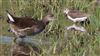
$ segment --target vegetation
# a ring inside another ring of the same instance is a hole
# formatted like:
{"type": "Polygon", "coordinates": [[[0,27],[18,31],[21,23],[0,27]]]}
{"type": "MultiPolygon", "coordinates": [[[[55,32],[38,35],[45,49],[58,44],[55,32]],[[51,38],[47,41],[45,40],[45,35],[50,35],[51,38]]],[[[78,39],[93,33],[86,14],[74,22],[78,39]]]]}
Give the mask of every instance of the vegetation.
{"type": "MultiPolygon", "coordinates": [[[[50,23],[43,32],[35,36],[32,36],[38,39],[39,40],[45,40],[50,42],[50,44],[46,45],[48,44],[41,45],[41,47],[43,51],[43,56],[100,56],[100,25],[100,6],[96,5],[95,7],[93,2],[92,4],[92,0],[0,0],[0,16],[2,16],[2,18],[0,20],[0,35],[6,36],[10,36],[14,35],[12,34],[7,31],[9,27],[10,26],[6,23],[6,19],[7,19],[5,10],[9,10],[13,15],[21,17],[19,16],[28,16],[32,17],[36,19],[40,19],[46,14],[49,12],[52,12],[55,16],[55,18],[56,20],[50,23]],[[78,9],[81,11],[83,11],[90,14],[90,21],[91,21],[89,25],[85,26],[84,24],[85,29],[86,27],[87,32],[71,31],[66,31],[64,28],[66,26],[72,25],[74,23],[70,21],[65,19],[63,12],[63,11],[65,8],[69,8],[78,9]],[[68,36],[64,36],[64,34],[67,32],[68,36]]],[[[0,48],[1,52],[0,50],[0,56],[7,56],[9,54],[9,50],[8,50],[10,47],[9,43],[8,45],[0,45],[1,46],[0,48]]]]}

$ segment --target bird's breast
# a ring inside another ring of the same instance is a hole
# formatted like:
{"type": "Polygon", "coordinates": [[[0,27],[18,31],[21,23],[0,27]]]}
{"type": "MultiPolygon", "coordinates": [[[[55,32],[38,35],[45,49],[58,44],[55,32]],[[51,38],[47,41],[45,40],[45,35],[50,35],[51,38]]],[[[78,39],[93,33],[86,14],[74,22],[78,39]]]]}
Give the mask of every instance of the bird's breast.
{"type": "Polygon", "coordinates": [[[41,32],[45,29],[45,27],[42,27],[38,28],[34,28],[34,31],[32,32],[33,36],[35,34],[37,34],[41,32]]]}

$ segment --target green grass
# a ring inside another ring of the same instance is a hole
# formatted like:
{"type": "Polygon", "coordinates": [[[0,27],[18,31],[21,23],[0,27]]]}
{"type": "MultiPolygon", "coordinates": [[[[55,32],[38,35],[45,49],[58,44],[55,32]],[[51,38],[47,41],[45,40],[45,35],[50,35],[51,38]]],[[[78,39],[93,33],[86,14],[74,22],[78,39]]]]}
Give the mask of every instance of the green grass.
{"type": "MultiPolygon", "coordinates": [[[[100,31],[95,30],[98,28],[100,28],[100,7],[98,6],[97,6],[95,11],[94,12],[91,8],[92,6],[90,1],[88,0],[80,1],[82,0],[0,0],[0,15],[4,17],[1,19],[0,20],[0,26],[1,26],[0,28],[1,32],[0,30],[0,35],[14,35],[10,33],[6,30],[10,27],[9,26],[6,22],[7,17],[6,16],[5,10],[7,9],[8,10],[13,14],[16,16],[30,16],[34,18],[38,18],[41,19],[46,13],[47,15],[47,11],[48,11],[52,12],[55,16],[55,19],[58,19],[54,21],[49,24],[44,31],[48,33],[45,33],[43,32],[33,37],[36,37],[37,39],[37,37],[41,39],[41,40],[48,39],[49,43],[50,42],[52,43],[48,45],[41,45],[41,47],[43,51],[43,56],[100,56],[100,31]],[[63,12],[64,8],[71,8],[78,9],[85,12],[89,13],[91,15],[90,18],[91,22],[90,25],[84,27],[87,29],[87,32],[83,33],[78,31],[68,31],[68,36],[66,37],[64,37],[64,33],[67,31],[63,28],[66,26],[74,24],[70,21],[69,20],[67,21],[64,16],[63,12]]],[[[0,56],[6,56],[5,52],[9,53],[8,49],[7,51],[4,49],[9,48],[11,48],[7,45],[1,45],[2,49],[2,51],[0,51],[0,56]],[[2,47],[3,46],[5,47],[2,47]]]]}

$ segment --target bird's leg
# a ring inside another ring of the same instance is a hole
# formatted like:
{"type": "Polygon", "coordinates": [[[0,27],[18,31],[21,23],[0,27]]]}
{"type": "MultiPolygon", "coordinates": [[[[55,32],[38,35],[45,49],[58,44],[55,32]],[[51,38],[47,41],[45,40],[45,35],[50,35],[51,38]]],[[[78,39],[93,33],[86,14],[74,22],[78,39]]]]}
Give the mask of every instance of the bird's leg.
{"type": "Polygon", "coordinates": [[[17,37],[15,37],[13,41],[15,42],[13,43],[16,43],[17,37]]]}
{"type": "Polygon", "coordinates": [[[84,20],[86,21],[82,21],[79,23],[83,26],[88,26],[90,24],[90,20],[88,19],[84,20]]]}
{"type": "Polygon", "coordinates": [[[27,36],[19,36],[19,38],[25,38],[27,36]]]}
{"type": "Polygon", "coordinates": [[[75,24],[79,24],[79,22],[75,22],[75,24]]]}
{"type": "Polygon", "coordinates": [[[12,32],[10,28],[8,28],[8,32],[12,32]]]}
{"type": "Polygon", "coordinates": [[[13,41],[14,41],[15,44],[17,39],[17,38],[21,37],[17,35],[16,37],[15,35],[15,37],[13,41]]]}
{"type": "Polygon", "coordinates": [[[82,21],[78,23],[82,26],[85,26],[86,25],[86,21],[82,21]]]}
{"type": "Polygon", "coordinates": [[[86,19],[86,24],[85,22],[86,25],[90,24],[90,20],[88,19],[86,19]]]}
{"type": "Polygon", "coordinates": [[[23,42],[25,37],[26,36],[19,36],[20,39],[21,37],[21,42],[23,42]]]}

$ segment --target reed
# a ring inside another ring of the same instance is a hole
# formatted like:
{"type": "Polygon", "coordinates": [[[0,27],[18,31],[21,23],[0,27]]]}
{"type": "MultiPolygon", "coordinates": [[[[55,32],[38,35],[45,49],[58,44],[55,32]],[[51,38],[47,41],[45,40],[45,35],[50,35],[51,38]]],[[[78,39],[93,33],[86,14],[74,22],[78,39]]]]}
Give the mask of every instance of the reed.
{"type": "MultiPolygon", "coordinates": [[[[9,36],[10,34],[11,36],[14,35],[10,33],[6,30],[10,27],[9,26],[6,22],[7,17],[6,16],[5,10],[7,9],[8,10],[12,13],[17,16],[30,16],[37,19],[42,19],[42,15],[43,17],[48,11],[53,13],[55,16],[55,18],[58,19],[50,23],[43,32],[33,37],[35,37],[39,39],[39,41],[44,40],[46,40],[50,42],[52,44],[41,45],[41,47],[43,51],[43,56],[98,56],[100,55],[99,51],[100,53],[100,33],[99,29],[98,31],[95,29],[100,28],[100,8],[98,5],[95,10],[94,12],[91,8],[92,7],[91,5],[91,1],[89,0],[0,0],[0,15],[4,17],[1,19],[0,20],[0,35],[5,35],[9,36]],[[64,14],[63,16],[63,11],[65,7],[70,8],[79,9],[79,10],[89,13],[91,15],[90,18],[90,25],[86,26],[85,27],[87,31],[88,32],[83,33],[76,31],[70,31],[68,32],[68,36],[66,37],[64,37],[64,34],[66,30],[63,28],[66,26],[71,25],[74,23],[70,21],[65,19],[64,14]],[[66,38],[67,40],[64,39],[66,38]]],[[[5,52],[9,53],[9,51],[4,49],[9,48],[10,48],[9,46],[5,45],[0,45],[1,46],[3,46],[0,52],[0,56],[6,56],[5,52]]]]}

